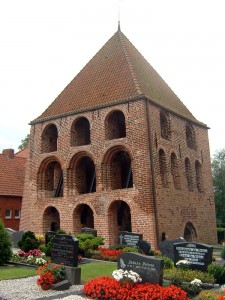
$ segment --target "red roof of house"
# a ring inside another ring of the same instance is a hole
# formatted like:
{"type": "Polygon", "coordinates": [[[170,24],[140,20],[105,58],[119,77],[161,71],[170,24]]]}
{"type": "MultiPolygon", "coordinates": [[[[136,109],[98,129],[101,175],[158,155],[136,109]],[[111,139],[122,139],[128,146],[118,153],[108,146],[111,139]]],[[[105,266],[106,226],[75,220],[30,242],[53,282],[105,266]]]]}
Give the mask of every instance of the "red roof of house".
{"type": "Polygon", "coordinates": [[[10,151],[10,156],[7,155],[7,150],[3,150],[4,154],[0,154],[0,195],[13,196],[23,196],[23,191],[25,175],[25,172],[27,156],[26,157],[27,150],[25,149],[19,152],[14,155],[13,153],[13,149],[9,149],[10,151]],[[22,154],[21,156],[19,155],[22,154]]]}
{"type": "Polygon", "coordinates": [[[119,29],[106,43],[99,51],[67,86],[51,104],[38,118],[30,123],[34,124],[44,120],[50,120],[54,118],[60,117],[79,112],[129,100],[133,100],[139,97],[145,97],[154,103],[187,119],[202,125],[205,125],[198,121],[154,69],[119,29]]]}

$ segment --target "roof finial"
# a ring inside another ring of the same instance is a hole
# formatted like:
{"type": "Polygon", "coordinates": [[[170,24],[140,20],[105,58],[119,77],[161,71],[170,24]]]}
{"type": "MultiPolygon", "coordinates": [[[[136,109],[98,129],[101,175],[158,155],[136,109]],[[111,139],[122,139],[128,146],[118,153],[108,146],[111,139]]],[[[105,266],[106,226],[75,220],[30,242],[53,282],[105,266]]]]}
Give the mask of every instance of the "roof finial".
{"type": "Polygon", "coordinates": [[[121,31],[120,24],[120,1],[118,1],[118,31],[121,31]]]}

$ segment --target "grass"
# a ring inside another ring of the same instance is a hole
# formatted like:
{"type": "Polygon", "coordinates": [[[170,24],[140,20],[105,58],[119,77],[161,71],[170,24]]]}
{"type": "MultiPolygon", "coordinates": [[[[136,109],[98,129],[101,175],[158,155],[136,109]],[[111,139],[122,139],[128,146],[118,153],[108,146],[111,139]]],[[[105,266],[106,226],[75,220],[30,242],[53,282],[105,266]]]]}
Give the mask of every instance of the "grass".
{"type": "MultiPolygon", "coordinates": [[[[92,263],[80,264],[79,267],[81,267],[81,282],[85,282],[96,277],[105,276],[111,276],[113,271],[117,268],[117,267],[116,263],[98,262],[90,262],[92,263]]],[[[18,266],[10,265],[6,265],[8,266],[1,266],[0,269],[0,280],[9,279],[13,279],[26,277],[33,276],[37,275],[37,270],[32,268],[26,268],[18,266]]]]}

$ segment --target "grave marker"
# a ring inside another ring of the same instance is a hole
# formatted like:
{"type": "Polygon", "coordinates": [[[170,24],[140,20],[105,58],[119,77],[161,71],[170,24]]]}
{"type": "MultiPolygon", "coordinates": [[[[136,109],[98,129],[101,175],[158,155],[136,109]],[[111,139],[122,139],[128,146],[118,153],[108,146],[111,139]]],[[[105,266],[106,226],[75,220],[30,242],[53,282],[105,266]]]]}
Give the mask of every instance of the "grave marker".
{"type": "Polygon", "coordinates": [[[162,285],[163,281],[163,269],[164,263],[163,259],[159,259],[157,258],[151,257],[136,253],[132,253],[126,252],[128,253],[122,253],[118,256],[117,265],[118,269],[129,270],[127,271],[131,270],[139,274],[142,279],[142,283],[144,283],[148,282],[154,284],[158,284],[162,285]]]}
{"type": "Polygon", "coordinates": [[[64,263],[65,266],[77,267],[78,263],[78,240],[75,238],[69,235],[63,234],[56,234],[52,240],[52,244],[51,257],[52,263],[61,264],[59,263],[64,263]]]}
{"type": "Polygon", "coordinates": [[[190,265],[189,264],[190,269],[195,269],[203,271],[207,271],[207,267],[212,261],[212,259],[213,247],[204,244],[188,242],[183,242],[185,243],[175,243],[174,246],[174,264],[176,267],[176,263],[180,260],[185,260],[189,261],[190,265]]]}
{"type": "Polygon", "coordinates": [[[125,245],[132,247],[136,247],[137,249],[139,241],[141,241],[143,236],[143,234],[133,233],[125,231],[120,231],[118,237],[118,243],[124,245],[125,245]]]}
{"type": "Polygon", "coordinates": [[[88,234],[92,234],[93,236],[97,237],[97,230],[92,228],[85,227],[83,228],[82,229],[82,233],[88,234]]]}

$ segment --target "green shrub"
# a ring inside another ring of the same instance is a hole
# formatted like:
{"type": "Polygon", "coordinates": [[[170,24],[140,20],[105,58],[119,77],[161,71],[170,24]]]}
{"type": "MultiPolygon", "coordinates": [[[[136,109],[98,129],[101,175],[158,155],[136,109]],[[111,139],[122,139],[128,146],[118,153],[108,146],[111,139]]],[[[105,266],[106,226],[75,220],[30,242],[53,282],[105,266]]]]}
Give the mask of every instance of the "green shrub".
{"type": "Polygon", "coordinates": [[[49,242],[47,245],[43,244],[45,245],[40,245],[39,248],[44,254],[45,252],[45,255],[51,257],[51,254],[52,242],[49,242]]]}
{"type": "Polygon", "coordinates": [[[79,234],[75,235],[79,242],[78,246],[81,253],[85,253],[88,250],[93,250],[97,249],[100,245],[104,245],[104,239],[101,237],[96,237],[91,234],[87,234],[81,233],[83,234],[79,234]]]}
{"type": "Polygon", "coordinates": [[[222,284],[225,283],[225,266],[217,264],[210,264],[208,267],[208,273],[214,277],[216,283],[222,284]]]}
{"type": "Polygon", "coordinates": [[[28,252],[29,250],[38,249],[40,243],[33,232],[29,231],[28,231],[24,233],[21,240],[18,243],[19,248],[25,252],[28,252]]]}
{"type": "Polygon", "coordinates": [[[162,258],[164,261],[164,269],[170,269],[174,268],[174,264],[172,260],[173,259],[168,258],[170,257],[164,256],[157,256],[157,258],[162,258]]]}
{"type": "Polygon", "coordinates": [[[203,272],[196,270],[183,270],[178,268],[174,268],[172,269],[164,269],[164,279],[172,281],[175,278],[177,278],[183,282],[190,282],[195,279],[199,279],[204,283],[214,283],[215,281],[213,276],[205,272],[203,272]]]}
{"type": "Polygon", "coordinates": [[[217,227],[217,235],[218,243],[222,243],[220,242],[225,239],[225,228],[217,227]]]}
{"type": "Polygon", "coordinates": [[[61,229],[59,229],[55,232],[58,234],[67,234],[65,230],[61,229]]]}
{"type": "Polygon", "coordinates": [[[224,259],[225,259],[225,247],[223,247],[221,253],[221,258],[224,259]]]}
{"type": "Polygon", "coordinates": [[[12,245],[10,241],[9,236],[6,231],[5,231],[3,222],[2,222],[0,218],[0,265],[2,265],[8,262],[10,259],[12,255],[12,253],[11,249],[12,245]]]}
{"type": "Polygon", "coordinates": [[[208,290],[204,290],[200,292],[198,296],[198,299],[201,300],[217,300],[219,295],[224,296],[224,293],[218,291],[208,290]]]}
{"type": "Polygon", "coordinates": [[[136,248],[127,246],[123,248],[123,251],[126,252],[132,252],[137,253],[140,251],[136,248]]]}

